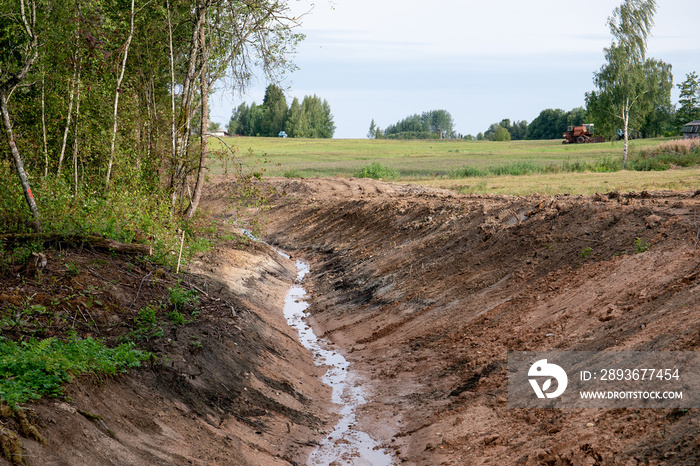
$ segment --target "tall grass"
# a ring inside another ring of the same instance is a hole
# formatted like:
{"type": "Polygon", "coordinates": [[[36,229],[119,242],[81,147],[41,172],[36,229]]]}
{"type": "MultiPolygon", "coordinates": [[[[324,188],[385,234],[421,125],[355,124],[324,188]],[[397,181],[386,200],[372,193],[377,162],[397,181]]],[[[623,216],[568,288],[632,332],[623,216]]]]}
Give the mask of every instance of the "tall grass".
{"type": "MultiPolygon", "coordinates": [[[[176,234],[176,220],[171,214],[171,203],[165,195],[145,188],[137,182],[119,185],[105,193],[91,192],[87,187],[81,187],[75,193],[75,187],[63,180],[50,176],[32,179],[32,189],[39,208],[43,234],[102,236],[125,243],[144,242],[153,245],[156,257],[166,262],[172,260],[170,251],[175,250],[179,240],[176,234]]],[[[0,165],[0,234],[17,233],[28,233],[33,231],[32,219],[26,204],[23,193],[14,173],[4,163],[0,165]]]]}
{"type": "Polygon", "coordinates": [[[680,139],[676,140],[666,141],[652,148],[647,148],[640,150],[639,155],[632,160],[630,164],[630,169],[641,171],[656,171],[665,170],[676,167],[687,167],[700,165],[700,139],[680,139]]]}
{"type": "Polygon", "coordinates": [[[364,166],[355,173],[358,178],[389,179],[394,179],[398,177],[398,172],[384,165],[379,162],[371,162],[373,163],[364,166]]]}
{"type": "Polygon", "coordinates": [[[581,160],[573,161],[564,161],[561,163],[539,163],[531,161],[518,161],[508,164],[481,168],[470,166],[466,166],[451,172],[453,178],[483,177],[494,176],[517,176],[535,174],[573,173],[594,172],[612,172],[621,170],[621,164],[612,157],[604,157],[594,161],[585,161],[581,160]]]}

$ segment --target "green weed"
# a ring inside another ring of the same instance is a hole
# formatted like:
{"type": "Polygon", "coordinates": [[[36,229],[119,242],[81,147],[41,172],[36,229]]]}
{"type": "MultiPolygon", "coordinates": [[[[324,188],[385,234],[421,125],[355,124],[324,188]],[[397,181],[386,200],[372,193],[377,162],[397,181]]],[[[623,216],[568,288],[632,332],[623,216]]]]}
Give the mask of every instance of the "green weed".
{"type": "Polygon", "coordinates": [[[184,315],[180,312],[176,310],[168,313],[167,314],[168,319],[169,319],[174,323],[177,325],[184,325],[187,321],[185,315],[184,315]]]}
{"type": "Polygon", "coordinates": [[[641,253],[645,252],[649,249],[650,245],[649,243],[646,243],[639,238],[635,238],[635,252],[637,253],[641,253]]]}
{"type": "Polygon", "coordinates": [[[135,349],[132,344],[123,344],[115,348],[107,348],[103,342],[91,338],[83,339],[73,337],[66,341],[50,338],[40,340],[32,339],[24,342],[4,341],[0,342],[0,399],[15,409],[17,404],[45,396],[56,397],[62,394],[62,385],[71,381],[72,377],[88,373],[99,375],[113,375],[140,366],[141,362],[150,357],[149,353],[135,349]]]}
{"type": "Polygon", "coordinates": [[[168,290],[171,305],[174,309],[179,311],[184,309],[189,306],[195,306],[198,302],[198,292],[195,290],[186,290],[179,285],[175,287],[169,287],[168,290]]]}
{"type": "Polygon", "coordinates": [[[393,179],[398,177],[398,173],[394,170],[376,161],[364,166],[356,173],[356,177],[361,178],[384,179],[393,179]]]}
{"type": "Polygon", "coordinates": [[[128,335],[127,341],[138,341],[149,340],[153,338],[159,338],[163,336],[163,330],[159,323],[156,306],[150,305],[140,310],[135,322],[135,327],[128,335]]]}

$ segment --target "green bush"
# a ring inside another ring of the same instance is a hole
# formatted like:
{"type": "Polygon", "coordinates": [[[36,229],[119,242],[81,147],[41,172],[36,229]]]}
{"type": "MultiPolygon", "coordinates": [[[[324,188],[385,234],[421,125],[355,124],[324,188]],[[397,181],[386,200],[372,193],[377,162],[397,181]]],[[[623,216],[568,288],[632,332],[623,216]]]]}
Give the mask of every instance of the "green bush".
{"type": "Polygon", "coordinates": [[[123,344],[115,348],[109,348],[102,342],[91,338],[79,339],[74,337],[65,342],[52,338],[40,340],[33,339],[24,342],[4,341],[0,342],[0,399],[13,408],[19,403],[44,396],[55,397],[62,394],[62,385],[71,381],[73,376],[90,373],[100,375],[114,375],[135,367],[139,367],[142,361],[150,357],[149,353],[135,349],[132,344],[123,344]]]}
{"type": "Polygon", "coordinates": [[[391,168],[385,166],[379,162],[374,162],[364,166],[356,173],[356,177],[361,178],[385,179],[389,179],[396,178],[399,174],[391,168]]]}
{"type": "Polygon", "coordinates": [[[455,171],[454,174],[455,177],[485,177],[489,175],[488,171],[480,168],[469,166],[465,166],[455,171]]]}
{"type": "MultiPolygon", "coordinates": [[[[40,212],[42,232],[47,235],[97,235],[127,243],[136,242],[146,242],[153,245],[156,258],[162,262],[172,262],[178,259],[171,252],[178,249],[179,241],[176,234],[177,226],[171,212],[171,203],[165,194],[146,189],[136,182],[115,186],[104,195],[80,188],[76,194],[73,186],[58,178],[50,176],[32,180],[32,189],[40,212]]],[[[28,233],[35,229],[20,185],[15,174],[9,171],[0,164],[0,213],[0,233],[28,233]]]]}

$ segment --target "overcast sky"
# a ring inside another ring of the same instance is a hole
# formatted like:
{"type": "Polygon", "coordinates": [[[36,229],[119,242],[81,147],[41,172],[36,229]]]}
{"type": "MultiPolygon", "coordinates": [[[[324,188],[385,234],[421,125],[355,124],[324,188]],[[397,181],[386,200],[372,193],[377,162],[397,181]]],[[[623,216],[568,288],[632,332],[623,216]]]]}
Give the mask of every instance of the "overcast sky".
{"type": "MultiPolygon", "coordinates": [[[[372,119],[382,128],[413,114],[443,108],[453,115],[456,133],[475,135],[505,118],[531,121],[545,108],[560,108],[567,110],[584,105],[585,92],[593,90],[593,75],[604,63],[603,48],[610,44],[612,38],[605,22],[622,0],[504,0],[498,1],[398,0],[288,0],[295,13],[309,11],[299,31],[307,35],[294,58],[299,70],[288,76],[281,86],[287,89],[287,101],[315,94],[329,101],[336,126],[335,138],[365,138],[372,119]]],[[[674,82],[673,103],[677,103],[678,91],[675,85],[685,80],[687,72],[700,72],[700,0],[659,0],[652,35],[648,42],[648,56],[670,63],[673,68],[674,82]]],[[[234,108],[242,102],[262,102],[267,82],[260,80],[241,96],[231,90],[218,92],[211,100],[211,119],[226,126],[234,108]]]]}

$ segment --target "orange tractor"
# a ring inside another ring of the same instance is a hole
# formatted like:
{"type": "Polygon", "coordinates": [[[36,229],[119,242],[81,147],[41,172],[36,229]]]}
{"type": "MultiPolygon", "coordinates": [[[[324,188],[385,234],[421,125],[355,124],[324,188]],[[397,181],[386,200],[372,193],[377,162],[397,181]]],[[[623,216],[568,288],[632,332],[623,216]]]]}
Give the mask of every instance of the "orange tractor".
{"type": "Polygon", "coordinates": [[[563,144],[572,143],[591,143],[604,142],[606,138],[600,137],[593,137],[594,128],[594,124],[584,124],[580,126],[569,126],[566,132],[563,133],[564,141],[562,141],[563,144]]]}

